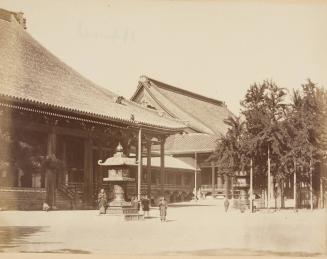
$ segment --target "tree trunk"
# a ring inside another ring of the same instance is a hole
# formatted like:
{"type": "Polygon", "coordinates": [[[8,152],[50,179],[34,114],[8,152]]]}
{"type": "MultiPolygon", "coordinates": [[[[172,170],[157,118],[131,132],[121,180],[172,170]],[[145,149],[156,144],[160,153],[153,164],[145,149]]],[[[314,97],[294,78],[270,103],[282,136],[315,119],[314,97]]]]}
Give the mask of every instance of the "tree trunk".
{"type": "Polygon", "coordinates": [[[253,210],[253,168],[252,159],[251,157],[250,166],[250,211],[252,214],[253,210]]]}
{"type": "Polygon", "coordinates": [[[280,188],[281,192],[280,194],[281,198],[280,196],[281,200],[281,208],[284,209],[285,207],[284,192],[284,186],[285,182],[283,178],[281,181],[281,190],[280,188]]]}
{"type": "Polygon", "coordinates": [[[324,203],[323,190],[323,184],[321,176],[320,177],[320,208],[322,209],[324,207],[324,203]]]}
{"type": "Polygon", "coordinates": [[[313,185],[312,176],[312,158],[310,161],[310,209],[313,210],[313,188],[312,183],[313,185]]]}
{"type": "Polygon", "coordinates": [[[268,156],[267,161],[268,167],[268,171],[267,178],[268,176],[267,189],[267,208],[271,207],[270,206],[271,200],[271,183],[270,166],[270,154],[269,145],[268,147],[268,156]]]}
{"type": "Polygon", "coordinates": [[[294,176],[293,187],[293,191],[294,205],[294,209],[297,210],[297,180],[296,169],[296,165],[294,161],[294,176]]]}

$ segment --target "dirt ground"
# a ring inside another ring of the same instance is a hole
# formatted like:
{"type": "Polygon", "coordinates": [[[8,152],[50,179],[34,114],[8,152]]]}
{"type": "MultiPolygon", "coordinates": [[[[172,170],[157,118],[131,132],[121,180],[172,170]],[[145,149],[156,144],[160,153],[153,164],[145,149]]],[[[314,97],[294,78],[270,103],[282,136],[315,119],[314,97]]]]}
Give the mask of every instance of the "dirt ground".
{"type": "Polygon", "coordinates": [[[53,211],[49,212],[37,211],[0,211],[0,251],[10,253],[14,252],[35,253],[45,252],[50,253],[61,253],[129,255],[294,255],[298,256],[309,255],[314,256],[326,253],[326,211],[322,210],[311,211],[307,210],[297,212],[291,211],[242,213],[238,210],[231,210],[225,213],[223,207],[223,200],[204,200],[202,201],[171,204],[168,209],[168,219],[165,223],[160,222],[158,208],[151,208],[151,217],[142,221],[125,221],[119,216],[98,215],[97,211],[53,211]]]}

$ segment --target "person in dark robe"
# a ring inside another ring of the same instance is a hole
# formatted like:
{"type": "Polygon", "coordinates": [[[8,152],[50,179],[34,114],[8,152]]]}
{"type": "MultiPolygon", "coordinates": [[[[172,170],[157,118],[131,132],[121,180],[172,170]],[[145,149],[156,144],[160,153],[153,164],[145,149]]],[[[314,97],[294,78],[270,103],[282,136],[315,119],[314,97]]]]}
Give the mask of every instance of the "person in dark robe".
{"type": "Polygon", "coordinates": [[[137,211],[138,211],[138,202],[136,198],[136,197],[133,196],[131,199],[131,207],[137,211]]]}
{"type": "Polygon", "coordinates": [[[167,202],[163,196],[160,200],[159,204],[160,218],[161,222],[166,221],[167,212],[167,208],[168,206],[167,202]]]}
{"type": "Polygon", "coordinates": [[[143,207],[144,215],[145,217],[149,217],[150,203],[150,199],[149,201],[147,194],[142,200],[142,209],[143,207]]]}
{"type": "Polygon", "coordinates": [[[227,212],[229,207],[229,201],[226,197],[224,202],[225,212],[227,212]]]}
{"type": "Polygon", "coordinates": [[[99,214],[104,214],[106,213],[107,203],[107,196],[104,190],[105,189],[101,189],[99,194],[98,195],[98,202],[99,210],[99,214]]]}

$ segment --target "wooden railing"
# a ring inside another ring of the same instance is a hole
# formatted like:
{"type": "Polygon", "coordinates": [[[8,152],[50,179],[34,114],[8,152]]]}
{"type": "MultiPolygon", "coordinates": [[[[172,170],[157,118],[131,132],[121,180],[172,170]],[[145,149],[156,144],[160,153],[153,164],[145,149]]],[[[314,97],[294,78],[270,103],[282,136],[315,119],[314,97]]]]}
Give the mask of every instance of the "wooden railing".
{"type": "MultiPolygon", "coordinates": [[[[184,185],[168,184],[164,184],[163,187],[164,191],[182,191],[191,192],[193,188],[191,185],[184,185]]],[[[151,184],[151,190],[160,191],[162,187],[160,184],[151,184]]],[[[136,183],[129,183],[127,186],[128,190],[135,189],[136,187],[136,183]]],[[[144,184],[141,184],[141,191],[145,193],[148,187],[149,186],[145,183],[142,183],[144,184]]]]}

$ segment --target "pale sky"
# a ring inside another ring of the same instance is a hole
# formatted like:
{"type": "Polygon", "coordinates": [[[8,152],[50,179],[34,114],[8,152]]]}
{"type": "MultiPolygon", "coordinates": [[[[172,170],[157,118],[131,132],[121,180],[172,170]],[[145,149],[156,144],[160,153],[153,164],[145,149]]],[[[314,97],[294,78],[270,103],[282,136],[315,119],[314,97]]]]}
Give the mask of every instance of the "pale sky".
{"type": "Polygon", "coordinates": [[[240,107],[239,103],[251,83],[271,78],[279,85],[288,89],[297,88],[309,77],[321,86],[327,86],[327,1],[279,1],[231,1],[159,0],[153,1],[75,0],[58,0],[54,1],[36,0],[0,0],[0,8],[24,12],[27,19],[27,31],[46,48],[76,70],[96,83],[126,97],[130,97],[136,89],[140,75],[146,75],[160,81],[207,96],[224,101],[232,112],[238,115],[240,107]]]}

